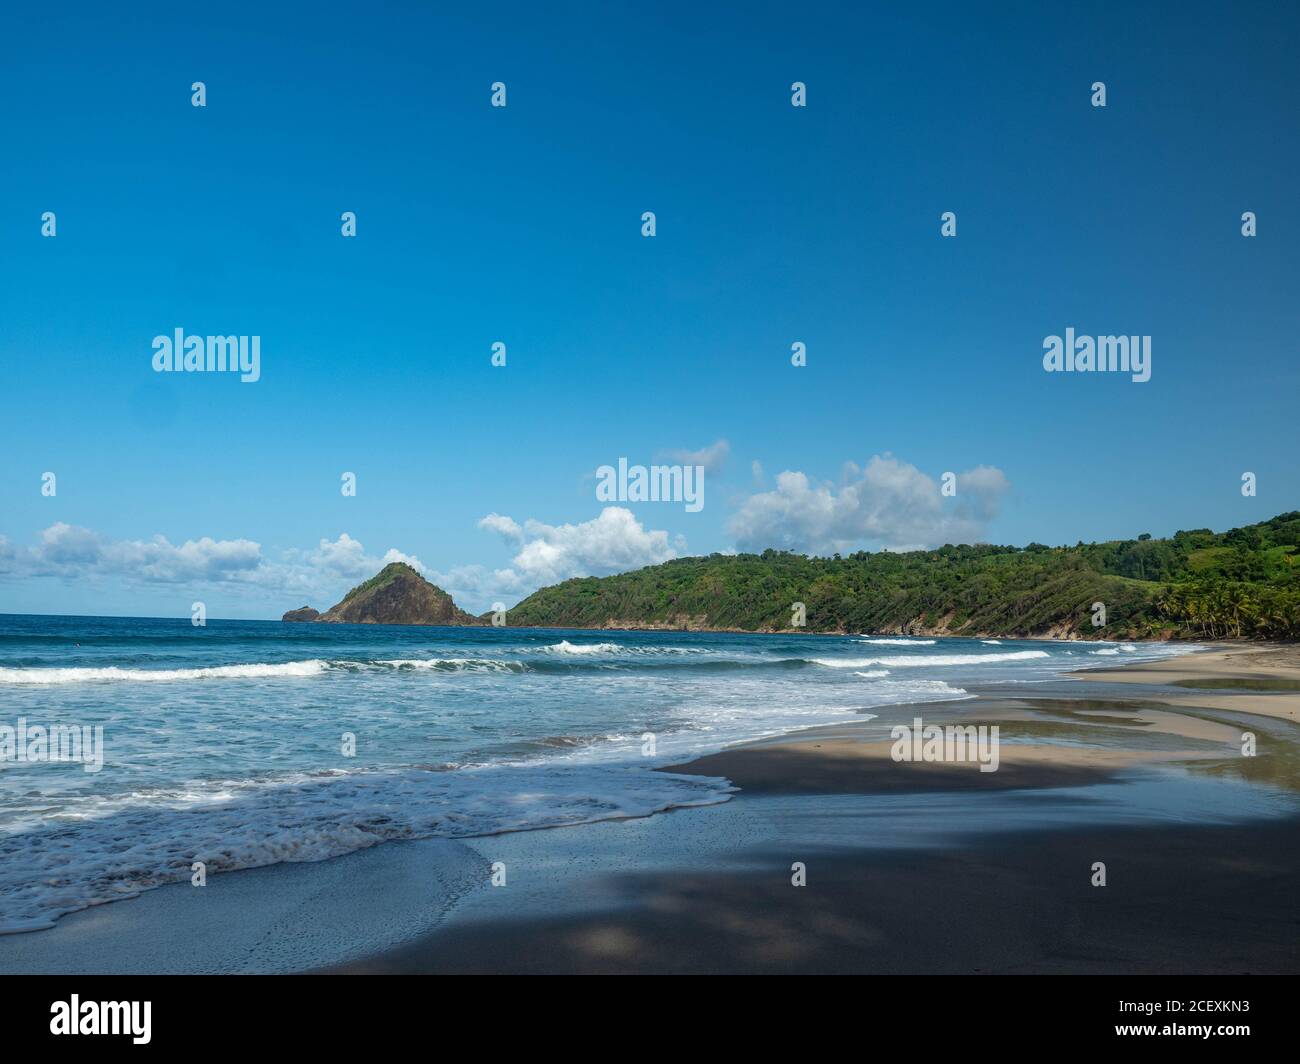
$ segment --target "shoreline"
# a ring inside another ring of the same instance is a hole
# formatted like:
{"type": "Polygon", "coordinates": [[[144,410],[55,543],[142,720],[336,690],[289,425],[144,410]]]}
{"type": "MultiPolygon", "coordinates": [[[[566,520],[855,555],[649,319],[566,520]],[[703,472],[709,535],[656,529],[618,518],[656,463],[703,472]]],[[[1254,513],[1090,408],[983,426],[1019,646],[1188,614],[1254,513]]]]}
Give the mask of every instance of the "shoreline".
{"type": "Polygon", "coordinates": [[[1257,644],[1250,646],[1211,644],[1205,650],[1158,661],[1127,664],[1111,668],[1093,666],[1063,674],[1068,678],[1093,682],[1129,684],[1164,688],[1160,699],[1171,705],[1228,709],[1296,721],[1300,703],[1300,644],[1257,644]],[[1291,694],[1290,698],[1279,700],[1277,694],[1291,694]]]}
{"type": "Polygon", "coordinates": [[[970,698],[948,702],[922,702],[875,708],[881,720],[906,724],[914,718],[955,718],[961,723],[1000,727],[1003,737],[1001,762],[996,772],[982,773],[974,763],[896,763],[890,756],[892,742],[855,723],[818,726],[738,745],[662,770],[727,778],[744,792],[876,794],[929,791],[962,791],[1083,786],[1112,779],[1126,770],[1172,763],[1225,762],[1225,754],[1237,755],[1241,730],[1233,718],[1238,714],[1295,722],[1300,711],[1300,647],[1278,646],[1266,651],[1216,647],[1160,661],[1080,668],[1020,691],[999,684],[973,690],[970,698]],[[1261,674],[1295,683],[1295,690],[1258,694],[1248,689],[1170,690],[1170,682],[1253,680],[1261,674]],[[1069,681],[1093,684],[1125,683],[1141,686],[1122,695],[1104,689],[1065,687],[1069,681]],[[1115,730],[1142,730],[1143,745],[1114,745],[1115,730]],[[1265,655],[1252,671],[1243,667],[1242,654],[1265,655]],[[1149,741],[1158,736],[1169,739],[1162,747],[1149,741]],[[1081,745],[1081,731],[1089,731],[1089,745],[1081,745]]]}
{"type": "Polygon", "coordinates": [[[51,930],[0,938],[0,970],[15,972],[217,971],[426,972],[981,972],[1300,971],[1295,939],[1274,932],[1295,918],[1290,886],[1300,874],[1300,666],[1300,647],[1218,646],[1154,663],[1098,665],[1028,684],[971,686],[969,699],[868,707],[874,718],[813,727],[737,745],[662,771],[729,778],[740,790],[727,802],[644,817],[467,838],[391,842],[320,863],[289,863],[222,874],[201,892],[179,883],[65,917],[51,930]],[[1003,731],[1001,764],[988,774],[966,765],[894,763],[888,756],[890,727],[916,716],[939,722],[997,724],[1003,731]],[[1188,677],[1199,682],[1295,679],[1298,691],[1170,687],[1188,677]],[[963,944],[951,941],[953,913],[978,924],[963,944]],[[1089,885],[1090,868],[1100,859],[1113,877],[1105,892],[1089,885]],[[1240,757],[1243,726],[1259,735],[1260,757],[1240,757]],[[497,862],[509,871],[504,890],[487,882],[497,862]],[[809,886],[792,886],[791,867],[804,864],[809,886]],[[1234,915],[1251,898],[1250,926],[1234,915]]]}

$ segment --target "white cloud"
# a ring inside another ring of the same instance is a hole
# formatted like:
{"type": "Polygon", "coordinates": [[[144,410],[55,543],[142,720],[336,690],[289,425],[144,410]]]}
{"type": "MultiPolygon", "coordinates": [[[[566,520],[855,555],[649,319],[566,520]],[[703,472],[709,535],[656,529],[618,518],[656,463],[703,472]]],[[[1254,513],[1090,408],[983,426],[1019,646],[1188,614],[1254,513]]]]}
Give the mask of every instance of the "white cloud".
{"type": "Polygon", "coordinates": [[[405,553],[391,547],[382,557],[382,566],[398,562],[407,564],[423,575],[432,571],[417,557],[405,553]]]}
{"type": "Polygon", "coordinates": [[[583,524],[554,527],[531,521],[522,527],[507,517],[492,514],[480,524],[512,541],[519,548],[513,568],[493,572],[481,565],[461,565],[442,571],[427,566],[416,556],[392,547],[379,556],[367,551],[362,542],[343,531],[335,540],[322,539],[312,548],[290,548],[267,554],[259,544],[245,539],[217,540],[205,536],[175,546],[161,535],[149,540],[116,540],[90,529],[58,523],[42,531],[35,546],[21,547],[0,535],[0,573],[4,578],[53,577],[94,583],[109,579],[137,588],[183,585],[188,593],[233,595],[273,614],[307,603],[323,610],[340,600],[344,593],[391,562],[405,562],[450,594],[462,608],[478,612],[549,582],[546,573],[608,572],[673,557],[665,532],[644,532],[628,512],[620,509],[583,524]]]}
{"type": "Polygon", "coordinates": [[[497,532],[509,540],[520,540],[523,536],[523,529],[512,519],[494,512],[481,519],[478,523],[478,527],[491,531],[497,532]]]}
{"type": "Polygon", "coordinates": [[[345,532],[334,541],[321,539],[316,549],[308,554],[305,560],[316,568],[348,577],[371,576],[374,571],[374,561],[366,556],[363,545],[345,532]]]}
{"type": "Polygon", "coordinates": [[[773,547],[823,554],[847,551],[876,544],[893,549],[914,549],[977,540],[995,516],[1010,485],[1002,471],[985,465],[957,475],[957,496],[942,498],[939,483],[913,466],[888,454],[873,457],[862,470],[847,464],[843,485],[813,484],[805,473],[786,471],[777,476],[775,489],[748,497],[731,520],[728,528],[742,550],[760,550],[773,547]]]}
{"type": "Polygon", "coordinates": [[[361,542],[344,532],[335,540],[321,539],[315,548],[307,550],[292,548],[279,552],[275,560],[266,556],[258,543],[246,539],[218,540],[206,536],[175,545],[161,534],[150,540],[116,540],[92,530],[59,522],[42,531],[35,547],[17,548],[6,537],[0,537],[0,571],[9,575],[52,576],[73,579],[115,577],[132,584],[170,584],[234,586],[278,596],[306,597],[327,607],[352,585],[368,578],[388,562],[404,561],[423,573],[430,572],[417,557],[391,548],[380,558],[368,553],[361,542]]]}
{"type": "Polygon", "coordinates": [[[662,452],[670,461],[683,465],[700,466],[707,472],[717,472],[724,466],[730,454],[730,443],[725,439],[719,439],[715,443],[696,451],[680,449],[662,452]]]}
{"type": "MultiPolygon", "coordinates": [[[[511,551],[508,565],[494,570],[478,564],[439,571],[395,547],[374,555],[345,531],[312,547],[266,551],[256,542],[244,538],[219,540],[206,536],[174,544],[161,534],[148,540],[114,539],[93,530],[58,522],[43,531],[33,546],[20,546],[0,535],[0,573],[7,579],[42,576],[95,581],[108,577],[127,587],[185,585],[186,592],[220,588],[242,600],[281,609],[308,603],[325,610],[345,592],[392,561],[406,562],[451,594],[462,607],[477,612],[571,577],[622,572],[664,562],[685,553],[686,542],[664,531],[645,528],[628,508],[608,505],[591,521],[554,525],[491,513],[479,520],[479,527],[501,536],[511,551]]],[[[776,478],[775,488],[744,496],[728,527],[739,549],[784,548],[824,553],[877,545],[897,549],[977,540],[996,513],[1010,485],[1000,470],[982,465],[957,476],[957,497],[942,498],[937,481],[889,455],[873,457],[862,470],[850,464],[840,485],[815,483],[803,472],[785,471],[776,478]]],[[[682,457],[694,464],[718,464],[729,450],[724,439],[707,449],[682,457]]],[[[763,468],[755,461],[750,472],[761,478],[763,468]]]]}
{"type": "Polygon", "coordinates": [[[101,538],[91,530],[58,522],[42,532],[40,546],[35,549],[36,559],[42,564],[54,567],[98,562],[101,554],[101,538]]]}
{"type": "Polygon", "coordinates": [[[245,539],[217,541],[207,536],[175,546],[164,536],[159,535],[148,541],[110,539],[88,529],[58,522],[43,531],[38,545],[24,552],[16,552],[16,560],[37,574],[70,576],[90,572],[131,576],[145,581],[166,583],[224,579],[253,571],[262,563],[260,544],[245,539]]]}
{"type": "Polygon", "coordinates": [[[517,549],[509,568],[497,570],[494,575],[502,592],[530,590],[576,576],[601,575],[643,567],[676,557],[682,542],[670,543],[668,532],[646,530],[628,508],[610,506],[603,509],[599,516],[587,522],[554,526],[530,519],[521,526],[508,517],[492,513],[480,521],[480,526],[499,533],[517,549]]]}

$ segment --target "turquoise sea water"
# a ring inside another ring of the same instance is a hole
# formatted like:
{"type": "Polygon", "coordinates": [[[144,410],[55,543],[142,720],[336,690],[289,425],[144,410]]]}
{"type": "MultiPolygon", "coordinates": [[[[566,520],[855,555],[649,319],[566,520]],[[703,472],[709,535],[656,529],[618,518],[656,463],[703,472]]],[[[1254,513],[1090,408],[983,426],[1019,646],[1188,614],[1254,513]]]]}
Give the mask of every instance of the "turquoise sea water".
{"type": "Polygon", "coordinates": [[[802,727],[860,718],[874,706],[963,698],[966,684],[1043,680],[1069,668],[1162,657],[1187,649],[1156,645],[657,632],[602,632],[501,628],[438,628],[215,621],[195,628],[187,620],[0,616],[0,932],[47,928],[59,915],[190,877],[196,861],[210,873],[289,861],[323,860],[392,839],[472,836],[622,817],[727,800],[726,781],[650,771],[732,743],[802,727]],[[19,731],[59,725],[103,731],[103,767],[26,758],[19,731]]]}

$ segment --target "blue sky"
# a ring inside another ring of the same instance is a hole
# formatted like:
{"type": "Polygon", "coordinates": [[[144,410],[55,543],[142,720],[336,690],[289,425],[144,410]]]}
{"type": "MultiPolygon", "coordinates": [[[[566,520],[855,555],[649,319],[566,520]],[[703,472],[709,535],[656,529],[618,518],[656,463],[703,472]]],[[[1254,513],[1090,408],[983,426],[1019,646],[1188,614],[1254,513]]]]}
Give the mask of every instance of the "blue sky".
{"type": "Polygon", "coordinates": [[[904,548],[961,539],[1057,543],[1240,525],[1300,506],[1296,448],[1300,104],[1297,9],[1185,5],[910,5],[890,13],[853,4],[367,5],[228,5],[202,12],[142,3],[123,13],[76,5],[0,14],[3,162],[0,187],[0,611],[183,615],[200,599],[214,616],[268,617],[308,601],[323,609],[388,556],[412,557],[473,609],[555,579],[735,547],[904,548]],[[597,502],[592,472],[603,463],[668,461],[709,448],[705,506],[597,502]],[[174,330],[261,336],[261,380],[153,372],[151,340],[174,330]],[[1151,335],[1152,379],[1043,372],[1043,338],[1065,331],[1151,335]],[[959,473],[957,499],[936,498],[943,472],[959,473]],[[341,212],[356,211],[358,236],[340,236],[341,212]],[[941,212],[957,213],[957,237],[940,237],[941,212]],[[490,107],[492,82],[506,83],[508,107],[490,107]],[[1241,496],[1242,471],[1258,474],[1258,496],[1241,496]],[[792,82],[807,83],[807,107],[790,106],[792,82]],[[1090,106],[1092,82],[1106,82],[1107,107],[1090,106]],[[807,344],[808,366],[790,366],[792,342],[807,344]],[[507,367],[489,365],[493,342],[507,343],[507,367]],[[1245,210],[1257,213],[1258,237],[1240,235],[1245,210]],[[656,212],[657,235],[641,237],[641,212],[656,212]],[[192,82],[206,83],[207,107],[191,107],[192,82]],[[358,474],[356,497],[340,494],[342,472],[358,474]],[[41,236],[43,211],[56,212],[57,237],[41,236]],[[57,473],[57,496],[41,495],[43,472],[57,473]]]}

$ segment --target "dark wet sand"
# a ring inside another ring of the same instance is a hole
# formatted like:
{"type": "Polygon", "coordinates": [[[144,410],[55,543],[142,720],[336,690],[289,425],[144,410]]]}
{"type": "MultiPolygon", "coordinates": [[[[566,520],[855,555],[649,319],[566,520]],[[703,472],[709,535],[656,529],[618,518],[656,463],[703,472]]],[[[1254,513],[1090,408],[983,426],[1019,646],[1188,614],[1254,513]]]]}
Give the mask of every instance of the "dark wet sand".
{"type": "MultiPolygon", "coordinates": [[[[1080,787],[1112,780],[1125,769],[1168,762],[1184,762],[1223,757],[1232,752],[1228,745],[1237,735],[1217,737],[1218,742],[1168,733],[1170,748],[1084,747],[1049,741],[1053,733],[1075,730],[1066,725],[1053,729],[1050,720],[1025,720],[1017,714],[1035,710],[1043,699],[982,699],[947,708],[960,722],[999,727],[1002,742],[997,770],[984,773],[976,762],[898,762],[891,758],[891,741],[863,741],[851,725],[811,730],[800,735],[733,748],[664,770],[683,774],[727,777],[746,794],[894,794],[1080,787]],[[1033,736],[1037,745],[1012,745],[1009,740],[1033,736]]],[[[936,706],[890,707],[927,715],[936,706]]],[[[1141,711],[1132,711],[1126,720],[1142,720],[1141,711]]]]}
{"type": "Polygon", "coordinates": [[[341,970],[353,972],[416,973],[1286,973],[1300,970],[1300,911],[1295,892],[1300,876],[1300,819],[1238,827],[1143,828],[1022,833],[951,851],[894,851],[807,859],[807,887],[792,887],[789,855],[771,855],[771,872],[719,875],[680,873],[632,879],[626,885],[633,909],[559,920],[503,922],[452,928],[341,970]],[[1107,864],[1108,886],[1090,885],[1092,862],[1107,864]]]}

